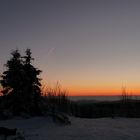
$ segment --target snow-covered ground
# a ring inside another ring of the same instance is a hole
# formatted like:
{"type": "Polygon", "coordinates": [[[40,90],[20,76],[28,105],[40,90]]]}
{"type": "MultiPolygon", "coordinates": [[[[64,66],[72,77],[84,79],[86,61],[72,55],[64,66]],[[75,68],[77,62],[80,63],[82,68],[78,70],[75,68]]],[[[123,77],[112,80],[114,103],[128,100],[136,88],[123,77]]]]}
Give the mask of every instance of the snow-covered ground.
{"type": "Polygon", "coordinates": [[[62,125],[54,123],[50,117],[34,117],[36,118],[26,119],[16,119],[12,120],[0,121],[0,126],[4,126],[10,128],[18,128],[19,131],[24,133],[26,140],[140,140],[140,119],[120,118],[110,119],[112,118],[92,119],[82,119],[78,118],[70,117],[71,123],[71,125],[62,125]]]}

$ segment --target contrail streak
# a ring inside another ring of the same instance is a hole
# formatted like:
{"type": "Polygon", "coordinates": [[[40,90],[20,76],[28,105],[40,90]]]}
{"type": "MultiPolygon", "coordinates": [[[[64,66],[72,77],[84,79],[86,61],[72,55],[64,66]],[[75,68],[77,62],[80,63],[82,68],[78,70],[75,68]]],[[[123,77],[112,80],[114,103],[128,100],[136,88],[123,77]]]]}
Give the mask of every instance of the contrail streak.
{"type": "Polygon", "coordinates": [[[52,49],[51,47],[46,55],[48,57],[52,54],[55,49],[55,47],[52,47],[52,49]]]}

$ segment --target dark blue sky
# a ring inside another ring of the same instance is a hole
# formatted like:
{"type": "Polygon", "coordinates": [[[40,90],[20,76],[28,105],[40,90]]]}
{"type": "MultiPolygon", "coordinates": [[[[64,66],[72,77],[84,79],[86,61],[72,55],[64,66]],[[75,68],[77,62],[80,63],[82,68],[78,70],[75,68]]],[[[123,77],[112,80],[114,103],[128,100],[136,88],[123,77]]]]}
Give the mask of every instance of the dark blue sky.
{"type": "Polygon", "coordinates": [[[99,93],[118,92],[123,84],[133,91],[139,92],[140,82],[140,1],[136,0],[61,0],[0,0],[0,72],[4,71],[3,65],[10,57],[10,52],[17,48],[20,50],[22,55],[26,48],[28,48],[32,50],[35,60],[34,64],[38,67],[43,70],[42,77],[44,81],[52,83],[57,80],[72,93],[86,93],[90,94],[98,92],[99,93]]]}

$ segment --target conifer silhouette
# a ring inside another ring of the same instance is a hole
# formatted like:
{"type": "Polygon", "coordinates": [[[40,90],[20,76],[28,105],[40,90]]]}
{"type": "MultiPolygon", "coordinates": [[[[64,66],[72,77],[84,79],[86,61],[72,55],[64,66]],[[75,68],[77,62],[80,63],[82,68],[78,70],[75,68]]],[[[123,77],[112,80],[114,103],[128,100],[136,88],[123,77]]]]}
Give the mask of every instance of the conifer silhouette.
{"type": "Polygon", "coordinates": [[[5,101],[6,107],[11,109],[13,112],[13,113],[17,115],[18,114],[21,112],[34,113],[39,110],[39,104],[41,96],[41,92],[40,88],[41,84],[40,81],[42,80],[37,77],[41,74],[41,70],[39,70],[32,65],[32,60],[34,60],[31,55],[32,54],[30,49],[27,49],[25,53],[26,53],[25,56],[22,57],[19,52],[20,51],[16,50],[11,53],[12,57],[10,60],[8,60],[6,64],[5,63],[6,69],[1,76],[1,78],[0,82],[3,88],[2,93],[6,100],[5,101]]]}

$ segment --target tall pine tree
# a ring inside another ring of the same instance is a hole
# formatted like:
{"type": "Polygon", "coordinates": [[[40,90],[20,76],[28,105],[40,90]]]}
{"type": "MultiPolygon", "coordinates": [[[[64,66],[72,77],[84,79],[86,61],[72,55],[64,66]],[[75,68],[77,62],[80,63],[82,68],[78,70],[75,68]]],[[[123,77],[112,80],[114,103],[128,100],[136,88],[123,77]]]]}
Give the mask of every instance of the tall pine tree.
{"type": "Polygon", "coordinates": [[[16,50],[11,53],[12,57],[11,59],[7,61],[6,65],[5,63],[6,69],[1,76],[2,80],[1,78],[0,82],[3,88],[2,92],[5,97],[5,102],[6,108],[10,109],[12,111],[17,113],[21,110],[22,106],[23,86],[23,81],[22,83],[25,74],[23,70],[23,66],[21,58],[21,56],[18,50],[16,50]]]}
{"type": "Polygon", "coordinates": [[[26,76],[24,80],[24,85],[26,97],[26,102],[28,102],[29,106],[32,107],[32,111],[38,113],[39,109],[40,111],[39,107],[41,95],[41,91],[40,86],[41,88],[41,82],[40,84],[41,79],[38,78],[39,74],[40,76],[41,70],[39,70],[32,65],[32,60],[34,60],[34,58],[32,58],[31,54],[32,54],[30,49],[27,49],[25,53],[27,54],[23,57],[24,61],[23,60],[24,64],[24,71],[26,74],[26,76]]]}
{"type": "Polygon", "coordinates": [[[0,82],[3,88],[2,94],[3,92],[4,97],[6,97],[6,103],[5,101],[6,107],[6,108],[10,109],[14,114],[19,115],[21,111],[22,112],[31,113],[35,113],[39,112],[39,105],[41,96],[41,92],[40,87],[41,86],[40,79],[37,77],[40,75],[41,71],[36,68],[32,65],[32,61],[33,59],[31,55],[32,54],[30,49],[27,49],[26,51],[26,55],[22,57],[17,49],[10,54],[12,54],[12,58],[9,60],[8,60],[6,65],[5,65],[7,69],[3,73],[1,76],[1,78],[0,82]]]}

